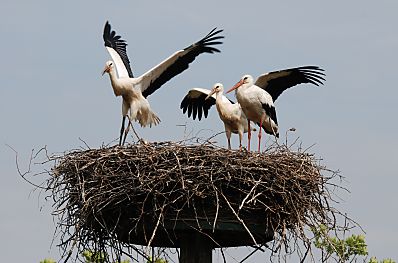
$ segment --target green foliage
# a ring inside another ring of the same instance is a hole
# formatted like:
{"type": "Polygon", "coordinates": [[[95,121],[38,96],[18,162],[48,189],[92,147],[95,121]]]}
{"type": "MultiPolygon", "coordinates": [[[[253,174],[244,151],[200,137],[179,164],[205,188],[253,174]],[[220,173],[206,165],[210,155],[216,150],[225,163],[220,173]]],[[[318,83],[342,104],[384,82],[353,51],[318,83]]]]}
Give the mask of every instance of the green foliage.
{"type": "MultiPolygon", "coordinates": [[[[101,263],[105,262],[105,257],[104,253],[93,253],[92,251],[86,250],[81,254],[84,256],[85,260],[86,263],[101,263]]],[[[168,263],[167,260],[160,258],[156,258],[153,260],[150,256],[146,263],[168,263]]],[[[114,262],[117,263],[130,263],[130,261],[126,259],[120,262],[114,262]]]]}
{"type": "MultiPolygon", "coordinates": [[[[105,254],[101,252],[99,253],[95,253],[91,251],[87,250],[85,250],[82,254],[85,259],[85,262],[88,263],[104,263],[106,259],[106,255],[105,254]]],[[[130,261],[126,259],[120,262],[114,262],[117,263],[130,263],[130,261]]],[[[156,263],[158,263],[157,261],[156,263]]]]}
{"type": "Polygon", "coordinates": [[[100,252],[101,253],[95,253],[91,251],[87,250],[85,250],[82,254],[85,259],[86,263],[104,263],[105,261],[105,257],[104,253],[100,252]]]}
{"type": "Polygon", "coordinates": [[[354,258],[358,256],[364,256],[368,255],[367,246],[365,242],[365,237],[362,235],[352,235],[345,239],[341,239],[328,235],[328,230],[325,225],[321,225],[318,229],[312,229],[315,236],[314,246],[318,248],[322,249],[325,254],[325,259],[329,258],[334,255],[338,257],[340,262],[346,262],[350,260],[350,258],[354,258]]]}
{"type": "Polygon", "coordinates": [[[155,258],[155,260],[151,259],[153,258],[151,257],[150,256],[146,263],[168,263],[168,261],[164,259],[160,258],[155,258]]]}
{"type": "Polygon", "coordinates": [[[371,257],[370,261],[368,262],[371,263],[395,263],[397,262],[391,259],[384,259],[380,261],[378,261],[376,257],[371,257]]]}
{"type": "MultiPolygon", "coordinates": [[[[318,248],[322,250],[323,257],[322,258],[323,261],[327,261],[329,258],[333,257],[339,262],[353,262],[357,257],[362,256],[367,256],[368,254],[367,246],[365,240],[365,235],[352,235],[345,239],[341,239],[329,235],[329,231],[326,226],[322,225],[317,229],[312,229],[315,238],[314,245],[318,248]]],[[[397,263],[391,259],[385,259],[379,262],[375,257],[371,257],[369,263],[397,263]]]]}
{"type": "MultiPolygon", "coordinates": [[[[85,263],[104,263],[106,258],[106,255],[103,253],[95,253],[89,250],[85,250],[82,254],[85,260],[85,263]]],[[[41,261],[39,262],[41,263],[56,263],[56,261],[52,259],[45,259],[41,261]]],[[[130,261],[126,259],[120,262],[113,262],[116,263],[130,263],[130,261]]],[[[167,263],[167,261],[157,261],[157,260],[153,263],[167,263]]]]}

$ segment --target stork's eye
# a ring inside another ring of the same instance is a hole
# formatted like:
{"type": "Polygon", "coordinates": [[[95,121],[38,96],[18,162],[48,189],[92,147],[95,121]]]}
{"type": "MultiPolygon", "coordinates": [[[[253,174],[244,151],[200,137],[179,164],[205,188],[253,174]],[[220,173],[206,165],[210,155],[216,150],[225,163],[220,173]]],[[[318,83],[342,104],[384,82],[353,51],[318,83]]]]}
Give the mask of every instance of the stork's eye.
{"type": "Polygon", "coordinates": [[[247,80],[248,78],[249,77],[244,77],[244,80],[247,80]]]}
{"type": "Polygon", "coordinates": [[[111,66],[114,64],[111,62],[110,65],[111,66]]]}

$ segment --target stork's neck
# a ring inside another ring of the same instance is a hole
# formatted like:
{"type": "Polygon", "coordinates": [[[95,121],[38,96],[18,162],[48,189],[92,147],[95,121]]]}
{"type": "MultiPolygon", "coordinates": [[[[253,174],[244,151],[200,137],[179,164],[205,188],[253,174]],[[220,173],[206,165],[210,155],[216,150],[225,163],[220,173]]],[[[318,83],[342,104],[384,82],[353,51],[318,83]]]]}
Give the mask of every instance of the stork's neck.
{"type": "Polygon", "coordinates": [[[242,85],[242,86],[235,90],[235,95],[239,103],[241,103],[242,99],[244,100],[245,96],[245,93],[248,87],[247,85],[242,85]]]}
{"type": "Polygon", "coordinates": [[[222,96],[223,96],[222,92],[217,92],[216,95],[216,106],[219,113],[223,118],[227,118],[229,114],[228,115],[228,110],[226,108],[226,103],[223,101],[222,96]]]}
{"type": "Polygon", "coordinates": [[[222,103],[222,92],[218,91],[220,92],[216,92],[215,97],[216,95],[216,104],[218,104],[222,103]]]}
{"type": "Polygon", "coordinates": [[[121,96],[122,94],[122,89],[120,87],[119,83],[119,79],[117,78],[115,70],[113,68],[109,71],[109,75],[110,77],[111,83],[115,96],[121,96]]]}

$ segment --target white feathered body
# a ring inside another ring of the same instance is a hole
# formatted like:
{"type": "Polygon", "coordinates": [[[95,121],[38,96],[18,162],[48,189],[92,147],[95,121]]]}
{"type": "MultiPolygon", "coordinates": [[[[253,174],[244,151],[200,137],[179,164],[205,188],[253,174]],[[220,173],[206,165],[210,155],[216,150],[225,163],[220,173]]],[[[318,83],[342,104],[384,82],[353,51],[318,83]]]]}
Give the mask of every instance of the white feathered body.
{"type": "Polygon", "coordinates": [[[224,98],[221,93],[220,95],[216,94],[216,104],[217,110],[219,114],[220,119],[223,121],[226,131],[230,131],[237,134],[241,132],[242,134],[247,132],[248,127],[247,123],[247,119],[245,115],[242,110],[241,106],[237,103],[233,104],[229,101],[222,98],[224,98]]]}
{"type": "Polygon", "coordinates": [[[130,120],[139,122],[142,127],[157,125],[160,121],[159,117],[151,110],[150,105],[147,99],[142,95],[139,82],[136,78],[116,78],[115,73],[113,67],[109,73],[111,81],[111,83],[115,96],[121,96],[123,100],[122,107],[122,115],[125,116],[129,114],[130,120]]]}
{"type": "MultiPolygon", "coordinates": [[[[236,97],[238,101],[241,106],[243,111],[247,118],[254,122],[259,124],[262,116],[265,112],[264,108],[264,104],[271,108],[274,108],[274,104],[271,95],[266,92],[266,91],[255,85],[247,86],[242,85],[242,87],[236,90],[236,97]]],[[[273,134],[273,133],[278,134],[278,126],[268,115],[263,122],[263,126],[267,132],[273,134]]]]}

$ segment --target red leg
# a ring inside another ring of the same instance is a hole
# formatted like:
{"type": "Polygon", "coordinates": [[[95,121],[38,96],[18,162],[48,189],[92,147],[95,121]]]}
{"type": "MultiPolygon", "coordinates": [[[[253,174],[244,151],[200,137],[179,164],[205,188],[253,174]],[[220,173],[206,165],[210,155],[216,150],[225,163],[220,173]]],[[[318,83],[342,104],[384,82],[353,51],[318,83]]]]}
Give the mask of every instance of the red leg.
{"type": "Polygon", "coordinates": [[[260,126],[258,136],[258,152],[260,152],[261,139],[262,135],[261,133],[262,129],[262,119],[260,122],[260,126]]]}
{"type": "Polygon", "coordinates": [[[260,124],[260,129],[258,135],[258,152],[260,152],[261,143],[262,133],[261,135],[262,130],[262,126],[265,115],[264,117],[265,114],[264,113],[261,117],[260,124]]]}
{"type": "Polygon", "coordinates": [[[242,142],[243,132],[239,131],[239,149],[241,152],[242,148],[242,142]]]}
{"type": "Polygon", "coordinates": [[[250,124],[250,120],[248,118],[248,151],[250,151],[250,146],[251,132],[250,124]]]}

